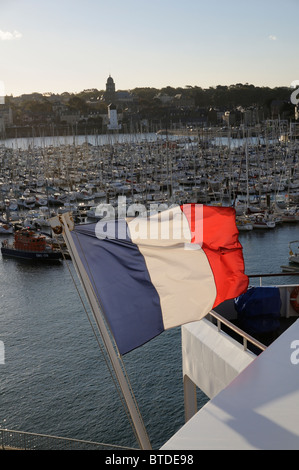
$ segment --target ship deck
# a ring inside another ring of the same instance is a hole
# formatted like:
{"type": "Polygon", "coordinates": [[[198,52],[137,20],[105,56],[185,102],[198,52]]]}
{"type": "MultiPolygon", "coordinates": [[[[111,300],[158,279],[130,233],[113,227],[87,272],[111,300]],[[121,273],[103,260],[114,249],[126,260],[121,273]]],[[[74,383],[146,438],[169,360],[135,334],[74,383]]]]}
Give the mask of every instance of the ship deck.
{"type": "MultiPolygon", "coordinates": [[[[253,358],[247,366],[225,387],[210,400],[204,407],[191,417],[183,427],[163,446],[162,450],[239,450],[299,450],[299,444],[299,368],[299,320],[297,320],[261,353],[253,358]]],[[[193,339],[196,343],[196,325],[188,325],[183,327],[189,329],[190,334],[194,328],[193,339]]]]}

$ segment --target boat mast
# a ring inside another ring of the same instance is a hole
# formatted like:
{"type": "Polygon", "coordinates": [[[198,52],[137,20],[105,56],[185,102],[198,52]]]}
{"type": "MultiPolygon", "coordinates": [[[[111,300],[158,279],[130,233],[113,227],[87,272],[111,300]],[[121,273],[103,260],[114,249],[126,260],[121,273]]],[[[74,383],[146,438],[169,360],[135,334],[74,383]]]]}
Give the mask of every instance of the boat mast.
{"type": "Polygon", "coordinates": [[[248,142],[247,137],[246,135],[245,146],[245,150],[246,168],[246,213],[249,207],[249,178],[248,171],[249,173],[248,162],[248,142]]]}
{"type": "Polygon", "coordinates": [[[128,378],[126,378],[122,367],[120,358],[117,354],[105,324],[103,315],[88,276],[81,261],[71,235],[66,216],[68,214],[64,214],[58,218],[63,228],[63,236],[67,245],[70,255],[92,311],[97,325],[99,329],[104,345],[115,374],[133,423],[137,438],[141,449],[146,450],[151,450],[151,446],[145,427],[128,383],[128,378]]]}

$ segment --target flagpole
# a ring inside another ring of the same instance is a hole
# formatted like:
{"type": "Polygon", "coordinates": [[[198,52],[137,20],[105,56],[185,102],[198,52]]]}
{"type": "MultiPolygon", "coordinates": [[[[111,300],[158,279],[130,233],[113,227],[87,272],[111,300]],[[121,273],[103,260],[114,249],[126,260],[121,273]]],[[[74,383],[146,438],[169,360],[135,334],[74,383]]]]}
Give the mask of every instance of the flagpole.
{"type": "Polygon", "coordinates": [[[72,238],[65,215],[64,213],[58,218],[63,227],[63,231],[62,233],[68,248],[71,257],[91,308],[105,346],[108,355],[114,370],[121,390],[131,417],[141,449],[146,450],[151,450],[152,448],[145,428],[139,412],[134,401],[119,359],[117,355],[104,321],[102,312],[89,279],[72,238]]]}

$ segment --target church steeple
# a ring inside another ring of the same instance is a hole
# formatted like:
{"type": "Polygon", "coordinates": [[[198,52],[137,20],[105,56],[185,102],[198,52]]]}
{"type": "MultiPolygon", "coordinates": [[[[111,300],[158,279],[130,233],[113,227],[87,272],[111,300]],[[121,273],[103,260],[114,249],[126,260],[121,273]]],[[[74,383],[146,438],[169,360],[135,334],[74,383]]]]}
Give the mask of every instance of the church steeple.
{"type": "Polygon", "coordinates": [[[104,96],[106,104],[115,103],[115,84],[113,79],[110,74],[109,76],[106,83],[106,91],[104,96]]]}

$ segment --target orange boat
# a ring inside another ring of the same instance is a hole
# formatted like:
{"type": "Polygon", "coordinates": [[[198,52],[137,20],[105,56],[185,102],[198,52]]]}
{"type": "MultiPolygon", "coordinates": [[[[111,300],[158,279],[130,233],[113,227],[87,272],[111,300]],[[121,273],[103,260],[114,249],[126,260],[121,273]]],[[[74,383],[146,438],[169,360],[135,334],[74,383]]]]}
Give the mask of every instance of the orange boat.
{"type": "Polygon", "coordinates": [[[63,258],[61,251],[53,248],[52,246],[47,243],[47,240],[45,235],[35,232],[29,229],[22,229],[14,233],[14,242],[10,245],[6,239],[2,243],[1,252],[3,256],[14,257],[14,258],[44,261],[58,261],[63,258]]]}

